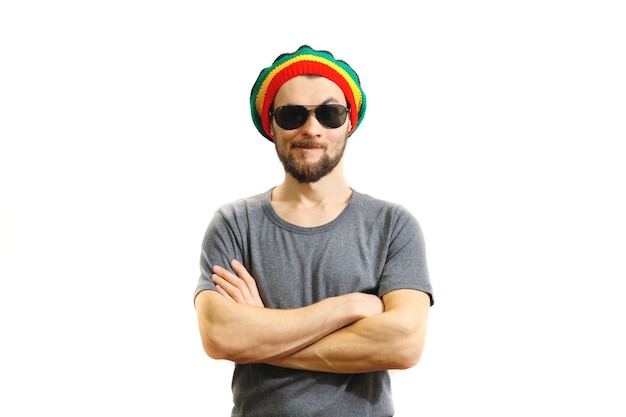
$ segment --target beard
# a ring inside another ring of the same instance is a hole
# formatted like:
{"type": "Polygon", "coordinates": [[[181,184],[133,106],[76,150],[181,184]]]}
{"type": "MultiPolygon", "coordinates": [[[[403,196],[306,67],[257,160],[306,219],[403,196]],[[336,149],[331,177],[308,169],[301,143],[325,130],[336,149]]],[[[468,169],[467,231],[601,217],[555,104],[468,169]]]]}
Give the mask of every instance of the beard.
{"type": "Polygon", "coordinates": [[[318,162],[310,163],[297,161],[293,154],[288,151],[283,152],[276,146],[277,154],[284,167],[285,171],[295,178],[300,183],[309,183],[316,182],[328,174],[338,165],[342,158],[344,153],[347,141],[345,139],[343,143],[335,156],[331,156],[325,153],[318,162]]]}

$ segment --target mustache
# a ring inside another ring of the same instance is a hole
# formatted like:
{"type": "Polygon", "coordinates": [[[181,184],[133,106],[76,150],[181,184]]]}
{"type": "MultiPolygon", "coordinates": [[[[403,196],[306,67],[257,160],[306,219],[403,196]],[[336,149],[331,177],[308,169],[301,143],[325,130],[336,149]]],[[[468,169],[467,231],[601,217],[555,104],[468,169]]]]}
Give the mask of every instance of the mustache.
{"type": "Polygon", "coordinates": [[[324,144],[316,142],[315,140],[311,139],[303,139],[296,141],[292,142],[292,147],[316,148],[326,149],[324,148],[326,148],[324,144]]]}

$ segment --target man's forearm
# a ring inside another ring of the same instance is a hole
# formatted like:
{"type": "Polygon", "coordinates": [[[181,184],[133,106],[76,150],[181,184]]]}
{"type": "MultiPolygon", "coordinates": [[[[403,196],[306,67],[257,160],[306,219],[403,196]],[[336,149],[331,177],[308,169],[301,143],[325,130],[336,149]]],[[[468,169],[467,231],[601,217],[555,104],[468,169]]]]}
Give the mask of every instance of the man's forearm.
{"type": "Polygon", "coordinates": [[[373,314],[375,307],[366,304],[376,297],[360,294],[350,294],[339,297],[333,297],[303,308],[287,310],[269,309],[235,303],[215,291],[203,291],[196,297],[196,307],[203,346],[207,354],[216,359],[227,359],[239,363],[268,362],[278,357],[287,356],[303,349],[339,329],[355,321],[373,314]]]}
{"type": "Polygon", "coordinates": [[[272,365],[296,369],[338,373],[356,373],[394,369],[406,369],[412,367],[419,361],[424,345],[426,330],[427,305],[429,301],[424,293],[407,290],[401,295],[420,299],[420,303],[414,304],[411,308],[415,314],[408,314],[404,308],[392,309],[384,313],[360,320],[325,337],[297,352],[266,362],[272,365]]]}

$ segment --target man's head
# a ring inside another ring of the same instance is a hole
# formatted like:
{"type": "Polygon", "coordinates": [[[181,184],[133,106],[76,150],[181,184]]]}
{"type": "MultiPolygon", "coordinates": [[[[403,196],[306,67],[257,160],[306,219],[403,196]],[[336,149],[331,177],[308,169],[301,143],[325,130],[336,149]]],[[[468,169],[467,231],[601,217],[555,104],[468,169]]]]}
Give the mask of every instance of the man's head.
{"type": "Polygon", "coordinates": [[[270,128],[278,156],[284,167],[285,171],[300,183],[315,183],[333,171],[341,162],[352,124],[348,117],[347,102],[341,89],[332,81],[321,76],[301,75],[293,78],[283,84],[276,95],[274,113],[270,128]]]}
{"type": "MultiPolygon", "coordinates": [[[[270,141],[274,141],[274,136],[272,130],[272,118],[281,117],[286,121],[290,117],[293,123],[294,118],[298,119],[297,109],[288,109],[290,113],[281,115],[271,113],[280,106],[275,106],[275,99],[282,86],[292,79],[304,75],[316,75],[332,81],[342,92],[349,110],[348,117],[351,126],[348,135],[352,134],[359,125],[364,116],[366,108],[366,96],[361,88],[359,78],[355,71],[344,61],[335,59],[331,52],[315,50],[304,44],[295,52],[281,55],[268,67],[261,71],[251,91],[250,106],[253,121],[258,131],[270,141]]],[[[327,113],[338,110],[331,108],[321,108],[316,116],[324,122],[324,116],[328,117],[327,121],[333,124],[332,117],[335,115],[327,113]]],[[[311,104],[322,104],[320,103],[307,103],[311,104]]]]}

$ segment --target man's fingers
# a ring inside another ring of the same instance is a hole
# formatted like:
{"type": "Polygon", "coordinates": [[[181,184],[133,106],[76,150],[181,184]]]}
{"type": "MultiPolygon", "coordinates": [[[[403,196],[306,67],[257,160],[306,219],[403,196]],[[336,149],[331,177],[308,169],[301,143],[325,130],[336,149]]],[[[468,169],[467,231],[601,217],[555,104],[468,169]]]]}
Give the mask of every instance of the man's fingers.
{"type": "Polygon", "coordinates": [[[216,287],[219,293],[223,295],[223,296],[231,301],[235,302],[235,300],[229,295],[220,285],[216,284],[216,287]]]}
{"type": "Polygon", "coordinates": [[[236,260],[232,260],[231,264],[233,268],[239,277],[245,282],[253,304],[261,307],[265,307],[260,297],[257,285],[255,280],[246,269],[243,264],[236,260]]]}
{"type": "Polygon", "coordinates": [[[228,270],[224,268],[217,265],[216,264],[213,268],[213,270],[214,274],[227,281],[232,284],[235,284],[239,279],[239,277],[228,270]]]}
{"type": "Polygon", "coordinates": [[[233,268],[237,274],[239,278],[245,281],[246,285],[251,288],[255,289],[257,288],[256,283],[254,279],[243,265],[237,261],[233,259],[232,264],[233,268]]]}
{"type": "Polygon", "coordinates": [[[234,274],[225,268],[215,265],[213,268],[213,273],[212,278],[215,283],[221,287],[220,293],[227,294],[229,298],[241,304],[245,304],[264,307],[263,303],[260,297],[256,283],[254,279],[240,262],[233,260],[231,263],[236,274],[234,274]]]}
{"type": "Polygon", "coordinates": [[[239,303],[247,303],[246,297],[242,290],[228,280],[219,275],[213,273],[212,278],[217,288],[220,293],[235,301],[239,303]]]}

